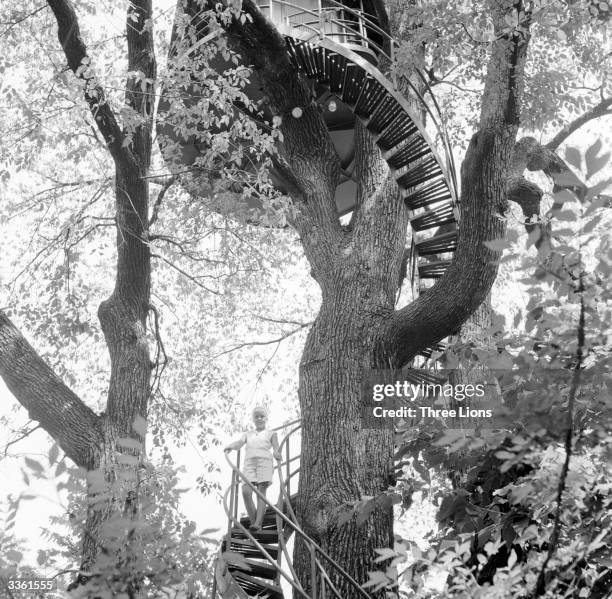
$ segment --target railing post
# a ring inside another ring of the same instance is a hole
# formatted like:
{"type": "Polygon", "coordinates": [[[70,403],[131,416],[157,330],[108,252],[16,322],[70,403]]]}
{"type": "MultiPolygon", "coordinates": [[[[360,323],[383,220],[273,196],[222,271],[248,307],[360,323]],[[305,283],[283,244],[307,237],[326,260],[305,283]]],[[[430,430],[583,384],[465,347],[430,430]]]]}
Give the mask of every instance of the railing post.
{"type": "Polygon", "coordinates": [[[291,475],[290,458],[290,442],[291,441],[287,440],[286,447],[286,483],[285,481],[287,496],[289,499],[291,496],[291,478],[290,473],[291,475]]]}
{"type": "Polygon", "coordinates": [[[326,590],[325,579],[322,575],[320,581],[321,582],[320,595],[320,599],[326,599],[326,590]]]}
{"type": "Polygon", "coordinates": [[[318,594],[317,583],[317,570],[315,548],[311,545],[309,545],[310,549],[311,557],[311,587],[312,599],[317,599],[318,594]]]}
{"type": "MultiPolygon", "coordinates": [[[[237,473],[235,473],[235,498],[233,516],[236,521],[238,516],[239,488],[239,478],[237,473]]],[[[237,452],[236,466],[237,464],[237,470],[240,470],[240,464],[241,452],[239,449],[237,452]]]]}
{"type": "MultiPolygon", "coordinates": [[[[234,509],[234,503],[236,500],[236,479],[237,475],[235,471],[232,471],[231,487],[230,494],[230,515],[233,515],[234,509]]],[[[231,518],[228,518],[227,536],[226,543],[226,551],[230,551],[231,540],[231,536],[232,522],[231,518]]]]}
{"type": "Polygon", "coordinates": [[[324,34],[324,24],[323,13],[322,0],[318,0],[318,4],[319,26],[319,38],[323,40],[324,34]]]}
{"type": "Polygon", "coordinates": [[[390,39],[390,52],[391,66],[392,80],[394,91],[398,91],[397,78],[397,66],[395,56],[395,43],[393,39],[390,39]]]}

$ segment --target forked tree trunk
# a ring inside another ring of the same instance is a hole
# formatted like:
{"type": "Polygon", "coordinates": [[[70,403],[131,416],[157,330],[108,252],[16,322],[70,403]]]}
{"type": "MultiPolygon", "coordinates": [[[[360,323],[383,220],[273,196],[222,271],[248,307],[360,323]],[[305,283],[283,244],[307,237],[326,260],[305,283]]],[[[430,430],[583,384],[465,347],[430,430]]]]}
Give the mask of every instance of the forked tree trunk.
{"type": "MultiPolygon", "coordinates": [[[[388,364],[375,356],[386,321],[393,311],[400,278],[408,225],[408,210],[399,199],[398,190],[380,153],[363,127],[358,125],[356,139],[356,168],[361,175],[357,200],[358,208],[339,252],[332,260],[317,256],[324,250],[314,244],[306,251],[313,256],[313,272],[322,289],[322,304],[307,339],[300,365],[299,396],[303,427],[297,514],[304,529],[359,585],[367,581],[379,548],[393,547],[393,522],[391,501],[376,502],[374,510],[359,511],[347,520],[346,515],[359,504],[363,507],[369,498],[380,497],[388,488],[392,477],[393,428],[367,429],[362,421],[363,377],[372,369],[390,368],[388,364]]],[[[306,546],[297,542],[295,554],[298,577],[311,588],[311,554],[306,546]]],[[[357,587],[331,567],[327,567],[327,572],[342,598],[360,597],[357,587]]]]}

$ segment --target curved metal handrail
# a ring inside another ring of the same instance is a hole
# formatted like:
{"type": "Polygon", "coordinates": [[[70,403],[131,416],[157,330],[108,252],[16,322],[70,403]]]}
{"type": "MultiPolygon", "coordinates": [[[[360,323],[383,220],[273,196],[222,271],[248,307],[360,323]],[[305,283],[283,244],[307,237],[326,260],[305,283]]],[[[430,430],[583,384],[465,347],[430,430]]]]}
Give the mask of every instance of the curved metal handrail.
{"type": "MultiPolygon", "coordinates": [[[[322,583],[326,583],[329,588],[337,599],[343,599],[339,592],[329,577],[326,570],[318,557],[317,553],[339,573],[360,595],[364,599],[371,599],[371,597],[350,574],[323,550],[300,526],[293,510],[287,488],[287,481],[299,471],[299,467],[285,480],[282,473],[282,467],[294,460],[290,459],[277,465],[280,484],[280,494],[278,503],[281,507],[284,501],[289,515],[285,514],[254,486],[239,469],[239,457],[235,465],[226,453],[226,460],[232,469],[232,483],[225,493],[223,501],[225,511],[230,523],[237,525],[240,529],[270,563],[275,565],[280,576],[286,579],[302,598],[315,599],[319,597],[317,589],[316,574],[320,574],[322,583]],[[232,497],[239,483],[239,479],[250,488],[275,513],[278,532],[279,544],[286,558],[293,577],[283,570],[278,562],[274,560],[248,529],[241,524],[239,519],[234,513],[232,497]],[[291,559],[284,544],[283,526],[289,526],[293,532],[303,540],[310,550],[313,567],[312,576],[313,587],[311,595],[307,594],[300,583],[296,578],[291,559]]],[[[277,431],[299,423],[299,424],[286,434],[279,445],[280,451],[285,446],[289,447],[289,438],[301,428],[301,421],[297,420],[283,425],[270,430],[277,431]]],[[[225,547],[229,550],[231,546],[229,536],[225,547]]]]}

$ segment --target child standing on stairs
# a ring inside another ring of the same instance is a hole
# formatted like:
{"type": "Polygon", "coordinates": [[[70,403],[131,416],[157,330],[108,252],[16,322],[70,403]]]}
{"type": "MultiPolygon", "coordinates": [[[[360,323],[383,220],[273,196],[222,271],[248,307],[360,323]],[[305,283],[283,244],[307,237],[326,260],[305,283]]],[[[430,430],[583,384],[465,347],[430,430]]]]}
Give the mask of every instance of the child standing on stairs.
{"type": "MultiPolygon", "coordinates": [[[[245,431],[238,440],[225,447],[224,451],[238,450],[246,444],[246,453],[243,468],[243,474],[264,497],[273,477],[273,456],[277,461],[281,460],[280,449],[276,433],[266,428],[268,414],[265,408],[258,406],[253,409],[252,416],[256,430],[245,431]]],[[[257,509],[254,505],[251,486],[243,483],[242,490],[243,498],[250,522],[250,530],[257,531],[261,529],[264,513],[267,505],[261,497],[257,496],[257,509]]]]}

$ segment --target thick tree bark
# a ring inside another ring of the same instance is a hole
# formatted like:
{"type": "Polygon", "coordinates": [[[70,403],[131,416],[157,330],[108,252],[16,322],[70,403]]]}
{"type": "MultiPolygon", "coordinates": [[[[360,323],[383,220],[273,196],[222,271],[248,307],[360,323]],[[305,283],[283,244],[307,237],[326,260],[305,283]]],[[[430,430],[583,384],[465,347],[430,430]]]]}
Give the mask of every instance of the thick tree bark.
{"type": "Polygon", "coordinates": [[[10,391],[27,410],[31,419],[39,422],[45,431],[51,435],[74,463],[83,468],[91,468],[95,462],[102,440],[98,416],[69,388],[60,379],[38,354],[5,314],[0,310],[0,374],[10,391]]]}
{"type": "MultiPolygon", "coordinates": [[[[342,525],[338,519],[356,503],[367,497],[380,497],[388,489],[392,475],[393,429],[370,430],[363,427],[361,412],[362,380],[364,372],[387,365],[375,361],[374,349],[377,338],[394,306],[406,240],[408,209],[399,199],[398,189],[378,151],[365,130],[359,126],[357,134],[357,168],[361,175],[357,209],[342,244],[341,258],[333,261],[317,260],[326,264],[323,270],[313,269],[316,280],[320,283],[323,297],[320,311],[308,337],[301,361],[299,394],[303,425],[301,467],[297,514],[304,528],[360,585],[368,579],[367,573],[374,569],[375,549],[393,546],[393,521],[390,501],[378,502],[363,523],[356,515],[342,525]]],[[[310,580],[310,557],[306,548],[297,544],[296,568],[302,580],[310,580]]],[[[343,597],[358,597],[356,588],[330,567],[328,573],[343,597]]],[[[310,247],[311,252],[325,252],[324,248],[310,247]]]]}

